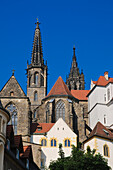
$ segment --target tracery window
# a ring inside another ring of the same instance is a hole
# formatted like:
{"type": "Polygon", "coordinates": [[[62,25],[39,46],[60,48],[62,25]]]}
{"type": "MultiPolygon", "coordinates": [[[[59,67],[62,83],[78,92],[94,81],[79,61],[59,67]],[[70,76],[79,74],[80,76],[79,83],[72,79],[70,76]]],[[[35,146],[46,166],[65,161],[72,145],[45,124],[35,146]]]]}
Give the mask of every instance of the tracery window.
{"type": "Polygon", "coordinates": [[[104,156],[109,156],[109,149],[107,145],[106,144],[103,146],[104,150],[104,156]]]}
{"type": "Polygon", "coordinates": [[[67,138],[64,142],[64,146],[66,147],[70,147],[70,140],[68,139],[67,138]]]}
{"type": "Polygon", "coordinates": [[[11,118],[8,124],[10,125],[11,123],[13,125],[14,131],[15,136],[17,133],[17,111],[16,106],[12,103],[8,105],[7,108],[7,109],[10,113],[11,118]]]}
{"type": "Polygon", "coordinates": [[[65,105],[63,101],[61,100],[59,101],[58,102],[56,106],[56,122],[60,117],[64,119],[62,120],[65,120],[65,105]]]}
{"type": "Polygon", "coordinates": [[[46,108],[46,123],[49,123],[49,116],[50,112],[49,103],[47,103],[46,108]]]}
{"type": "Polygon", "coordinates": [[[35,72],[34,77],[34,84],[38,85],[38,74],[39,73],[35,72]]]}
{"type": "Polygon", "coordinates": [[[56,139],[52,139],[51,142],[51,147],[56,147],[57,146],[57,142],[56,139]]]}
{"type": "Polygon", "coordinates": [[[41,142],[42,147],[43,146],[47,146],[47,140],[46,139],[42,139],[41,142]]]}
{"type": "Polygon", "coordinates": [[[38,101],[38,95],[36,90],[34,93],[34,101],[38,101]]]}

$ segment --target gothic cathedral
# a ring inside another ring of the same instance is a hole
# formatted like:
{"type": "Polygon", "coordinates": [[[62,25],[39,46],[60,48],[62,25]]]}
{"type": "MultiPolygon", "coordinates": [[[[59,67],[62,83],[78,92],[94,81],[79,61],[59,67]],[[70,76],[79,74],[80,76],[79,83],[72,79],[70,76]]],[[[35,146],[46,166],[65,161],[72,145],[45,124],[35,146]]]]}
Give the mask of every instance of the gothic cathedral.
{"type": "Polygon", "coordinates": [[[87,116],[88,108],[88,101],[86,96],[89,90],[85,90],[85,86],[84,75],[82,71],[80,74],[77,64],[75,52],[75,47],[73,47],[73,55],[72,64],[69,75],[66,80],[66,85],[60,76],[48,94],[47,93],[47,73],[48,67],[44,62],[42,49],[41,34],[39,26],[39,22],[37,20],[34,38],[32,54],[31,63],[27,63],[27,95],[26,95],[17,81],[13,73],[11,77],[3,87],[0,92],[0,99],[4,107],[9,110],[11,118],[9,124],[13,125],[15,134],[21,134],[24,140],[30,141],[30,129],[33,122],[55,123],[61,116],[68,125],[78,136],[78,140],[82,142],[85,138],[86,140],[88,125],[88,114],[87,116]]]}

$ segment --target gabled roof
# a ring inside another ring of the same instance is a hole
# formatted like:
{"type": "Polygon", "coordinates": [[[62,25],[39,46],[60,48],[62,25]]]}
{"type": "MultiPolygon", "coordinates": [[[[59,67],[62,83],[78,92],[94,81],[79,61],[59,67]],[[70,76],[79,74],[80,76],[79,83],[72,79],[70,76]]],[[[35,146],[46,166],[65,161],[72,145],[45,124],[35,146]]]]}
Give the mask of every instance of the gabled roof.
{"type": "Polygon", "coordinates": [[[48,132],[53,126],[55,123],[32,123],[31,128],[31,133],[35,133],[33,134],[37,133],[35,134],[40,134],[48,132]]]}
{"type": "Polygon", "coordinates": [[[20,85],[16,79],[14,75],[12,75],[8,81],[6,83],[0,92],[0,96],[2,97],[26,97],[26,96],[23,90],[20,85]],[[13,92],[15,94],[12,96],[10,95],[10,92],[13,92]]]}
{"type": "Polygon", "coordinates": [[[56,82],[47,96],[47,97],[61,95],[72,96],[72,95],[68,88],[61,77],[61,75],[57,80],[56,82]]]}
{"type": "Polygon", "coordinates": [[[15,135],[14,138],[14,143],[17,149],[21,152],[23,152],[23,148],[22,137],[21,135],[15,135]]]}
{"type": "Polygon", "coordinates": [[[112,139],[113,141],[113,133],[105,127],[102,123],[98,122],[90,134],[87,140],[86,141],[90,138],[92,138],[94,136],[101,137],[106,139],[110,139],[111,140],[112,139]]]}
{"type": "Polygon", "coordinates": [[[90,90],[71,90],[71,94],[76,98],[79,100],[83,100],[81,101],[85,100],[85,101],[89,99],[86,97],[90,90]]]}
{"type": "Polygon", "coordinates": [[[24,146],[23,149],[24,153],[21,153],[20,156],[22,158],[27,158],[31,160],[33,159],[32,154],[32,150],[31,145],[27,145],[29,146],[24,146]]]}
{"type": "Polygon", "coordinates": [[[113,78],[109,78],[107,81],[106,78],[104,76],[100,76],[98,80],[97,81],[93,81],[93,85],[94,84],[98,86],[105,86],[109,83],[113,83],[113,78]]]}

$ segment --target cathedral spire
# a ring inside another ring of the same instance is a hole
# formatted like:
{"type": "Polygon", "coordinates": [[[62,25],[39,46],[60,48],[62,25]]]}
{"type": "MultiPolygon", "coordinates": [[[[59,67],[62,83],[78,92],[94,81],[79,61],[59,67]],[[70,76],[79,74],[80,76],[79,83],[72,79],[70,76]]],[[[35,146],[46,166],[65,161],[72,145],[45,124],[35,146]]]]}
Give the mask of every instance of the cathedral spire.
{"type": "Polygon", "coordinates": [[[34,36],[33,46],[32,55],[31,64],[35,66],[35,65],[40,66],[44,65],[43,64],[43,55],[42,48],[41,35],[39,25],[40,24],[37,18],[35,33],[34,36]]]}
{"type": "Polygon", "coordinates": [[[74,90],[81,90],[82,89],[83,91],[84,87],[84,82],[85,84],[84,79],[84,75],[82,72],[80,75],[79,70],[79,69],[77,65],[76,57],[75,52],[75,46],[73,46],[73,54],[72,63],[69,75],[66,80],[66,83],[70,91],[71,90],[73,89],[74,90]]]}
{"type": "Polygon", "coordinates": [[[73,55],[72,64],[72,68],[75,67],[77,67],[76,57],[75,53],[75,49],[76,49],[74,44],[73,49],[73,55]]]}

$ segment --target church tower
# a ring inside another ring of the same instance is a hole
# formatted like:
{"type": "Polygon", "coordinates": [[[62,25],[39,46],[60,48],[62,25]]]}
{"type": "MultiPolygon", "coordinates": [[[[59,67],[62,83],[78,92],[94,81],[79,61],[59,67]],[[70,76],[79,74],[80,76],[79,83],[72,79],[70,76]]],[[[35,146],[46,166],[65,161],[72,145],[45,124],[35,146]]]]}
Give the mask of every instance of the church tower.
{"type": "Polygon", "coordinates": [[[30,66],[27,62],[27,97],[29,97],[31,104],[31,109],[33,113],[34,114],[35,114],[36,108],[41,104],[41,100],[46,96],[47,92],[47,63],[46,65],[44,64],[42,48],[41,35],[39,26],[39,22],[37,20],[36,26],[34,38],[32,54],[31,62],[30,66]]]}
{"type": "Polygon", "coordinates": [[[79,69],[77,65],[76,57],[75,52],[75,45],[73,48],[73,55],[72,64],[69,75],[66,79],[66,83],[70,91],[71,90],[84,90],[85,86],[84,83],[85,85],[84,79],[84,75],[82,71],[80,75],[79,70],[79,69]]]}

